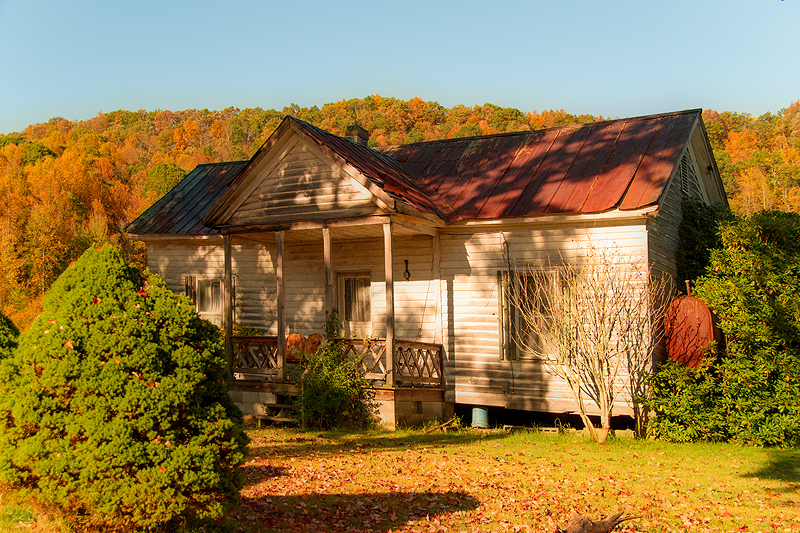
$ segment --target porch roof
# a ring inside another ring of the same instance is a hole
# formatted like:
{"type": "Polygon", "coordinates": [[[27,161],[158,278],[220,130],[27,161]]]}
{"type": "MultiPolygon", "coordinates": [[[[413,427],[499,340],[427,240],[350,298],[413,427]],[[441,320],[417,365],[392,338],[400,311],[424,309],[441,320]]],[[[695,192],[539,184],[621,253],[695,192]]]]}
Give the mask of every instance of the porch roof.
{"type": "Polygon", "coordinates": [[[127,227],[127,232],[133,234],[150,234],[203,235],[219,233],[218,229],[205,226],[201,220],[207,211],[227,189],[232,180],[246,165],[247,161],[204,164],[199,165],[171,190],[142,214],[127,227]]]}

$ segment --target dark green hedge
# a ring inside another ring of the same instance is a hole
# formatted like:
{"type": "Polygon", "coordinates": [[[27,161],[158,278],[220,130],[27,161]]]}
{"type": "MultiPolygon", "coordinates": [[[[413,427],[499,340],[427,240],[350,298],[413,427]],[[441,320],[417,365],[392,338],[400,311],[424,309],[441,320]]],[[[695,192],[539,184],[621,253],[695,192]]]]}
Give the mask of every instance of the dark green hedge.
{"type": "Polygon", "coordinates": [[[720,247],[711,251],[706,274],[698,281],[694,295],[705,301],[716,314],[726,338],[726,350],[697,370],[681,369],[672,364],[665,365],[655,377],[650,405],[655,415],[650,427],[655,436],[675,440],[710,439],[776,446],[800,446],[800,214],[766,211],[722,225],[719,232],[720,247]]]}

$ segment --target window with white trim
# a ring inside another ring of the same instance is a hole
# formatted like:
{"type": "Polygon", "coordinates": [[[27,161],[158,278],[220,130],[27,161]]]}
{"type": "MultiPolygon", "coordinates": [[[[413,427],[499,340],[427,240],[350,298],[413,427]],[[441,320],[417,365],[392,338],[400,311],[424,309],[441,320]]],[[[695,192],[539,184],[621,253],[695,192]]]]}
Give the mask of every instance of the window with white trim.
{"type": "Polygon", "coordinates": [[[192,276],[187,276],[185,282],[185,294],[191,298],[195,305],[196,310],[200,318],[204,319],[221,328],[223,327],[223,303],[222,299],[223,291],[223,287],[222,280],[213,278],[207,279],[199,278],[192,276]]]}
{"type": "Polygon", "coordinates": [[[347,335],[366,336],[371,334],[372,311],[371,304],[371,272],[343,272],[338,274],[338,301],[339,317],[347,335]]]}

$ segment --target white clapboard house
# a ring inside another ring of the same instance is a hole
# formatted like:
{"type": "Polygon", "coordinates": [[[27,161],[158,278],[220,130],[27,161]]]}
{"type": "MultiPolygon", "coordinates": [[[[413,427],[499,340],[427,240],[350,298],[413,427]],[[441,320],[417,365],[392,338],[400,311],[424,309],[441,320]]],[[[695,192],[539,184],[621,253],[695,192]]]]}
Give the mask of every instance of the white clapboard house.
{"type": "MultiPolygon", "coordinates": [[[[288,116],[249,161],[200,165],[127,228],[133,238],[146,242],[148,268],[161,275],[171,290],[192,295],[199,314],[226,330],[234,399],[249,413],[291,389],[286,376],[297,355],[285,345],[303,346],[303,340],[324,332],[326,313],[337,310],[353,351],[363,354],[362,371],[375,384],[385,426],[444,416],[457,404],[562,413],[576,410],[567,386],[545,372],[538,360],[511,346],[503,329],[501,280],[511,258],[520,262],[574,257],[588,246],[615,246],[659,271],[674,275],[682,199],[691,196],[708,203],[727,202],[699,110],[679,112],[530,131],[373,148],[367,146],[365,130],[355,127],[349,140],[288,116]],[[246,324],[260,330],[262,337],[234,337],[233,324],[246,324]]],[[[630,406],[622,399],[614,412],[630,413],[630,406]]]]}

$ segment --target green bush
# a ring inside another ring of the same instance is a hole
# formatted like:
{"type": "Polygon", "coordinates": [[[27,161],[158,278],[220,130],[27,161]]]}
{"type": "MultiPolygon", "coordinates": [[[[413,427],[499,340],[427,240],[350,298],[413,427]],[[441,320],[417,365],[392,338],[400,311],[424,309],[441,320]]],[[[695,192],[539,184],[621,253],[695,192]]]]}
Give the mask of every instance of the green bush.
{"type": "Polygon", "coordinates": [[[313,354],[306,354],[299,370],[300,374],[297,380],[299,392],[296,402],[308,426],[318,429],[345,428],[365,428],[373,422],[375,412],[374,399],[374,392],[359,371],[357,355],[353,354],[346,355],[346,341],[339,336],[340,328],[333,325],[337,322],[335,313],[327,328],[328,340],[313,354]]]}
{"type": "Polygon", "coordinates": [[[86,527],[148,529],[194,519],[220,517],[228,506],[236,501],[243,479],[239,467],[243,461],[246,445],[241,414],[227,396],[224,355],[218,329],[198,318],[190,301],[169,291],[157,276],[146,277],[125,263],[109,245],[99,249],[91,249],[61,275],[44,298],[43,312],[20,338],[16,352],[0,362],[0,480],[29,488],[40,500],[57,505],[86,527]]]}
{"type": "Polygon", "coordinates": [[[19,332],[13,323],[0,312],[0,357],[10,355],[14,348],[16,348],[19,332]]]}
{"type": "Polygon", "coordinates": [[[676,254],[677,270],[679,289],[683,290],[683,284],[686,279],[693,282],[703,275],[710,259],[710,253],[712,249],[719,247],[720,241],[718,230],[720,225],[732,220],[733,216],[729,208],[721,204],[717,204],[710,206],[689,196],[682,204],[683,217],[679,229],[679,247],[676,254]]]}
{"type": "Polygon", "coordinates": [[[652,378],[651,383],[654,393],[647,403],[652,417],[648,425],[648,432],[652,437],[673,442],[692,442],[700,440],[713,441],[727,441],[729,437],[725,414],[717,403],[718,378],[714,358],[706,358],[695,368],[689,368],[673,360],[669,360],[663,364],[652,378]]]}
{"type": "Polygon", "coordinates": [[[775,446],[795,446],[800,444],[800,214],[766,211],[722,225],[719,233],[721,245],[711,253],[705,276],[698,281],[694,294],[706,302],[719,318],[719,324],[726,336],[726,352],[704,369],[679,371],[667,364],[656,379],[651,404],[656,416],[651,426],[654,433],[680,440],[680,435],[692,434],[692,426],[709,426],[718,429],[696,438],[727,439],[736,442],[775,446]],[[683,427],[680,431],[670,428],[670,424],[683,427]],[[670,408],[668,398],[675,399],[675,405],[670,408]],[[687,399],[678,402],[680,394],[685,394],[687,399]]]}

